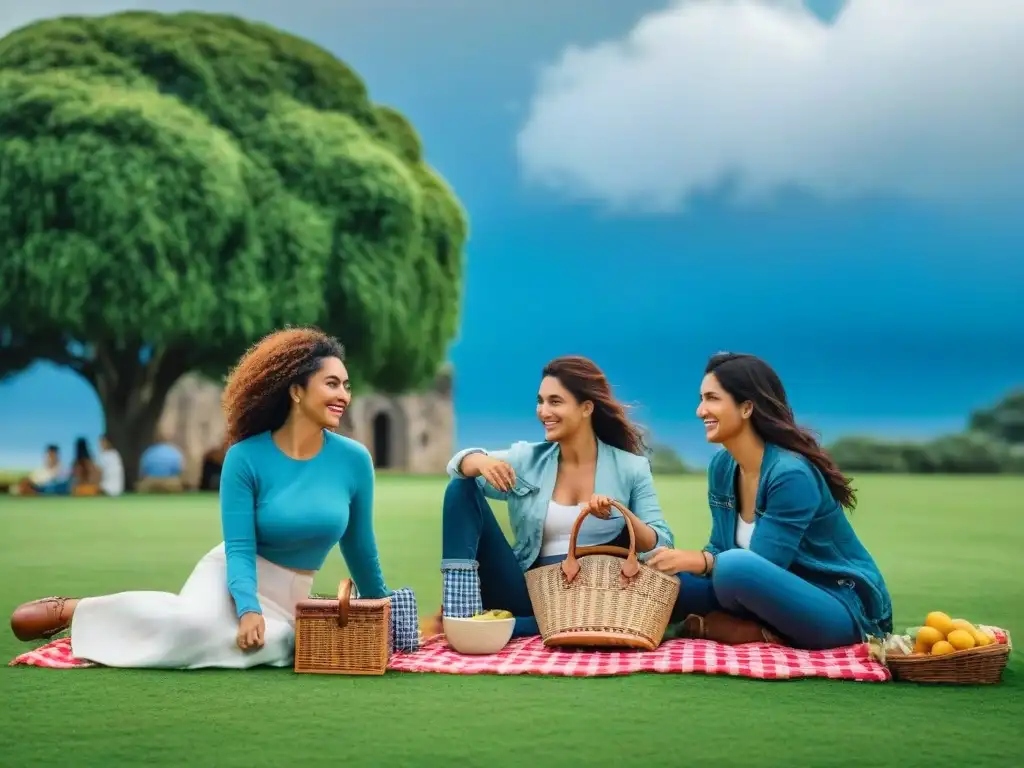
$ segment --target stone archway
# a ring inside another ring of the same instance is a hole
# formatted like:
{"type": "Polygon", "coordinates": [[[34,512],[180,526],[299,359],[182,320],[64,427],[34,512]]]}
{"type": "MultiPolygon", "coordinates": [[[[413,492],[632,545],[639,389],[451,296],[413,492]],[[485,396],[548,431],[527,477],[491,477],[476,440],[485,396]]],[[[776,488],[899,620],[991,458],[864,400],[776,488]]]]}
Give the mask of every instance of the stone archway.
{"type": "Polygon", "coordinates": [[[394,425],[390,414],[386,410],[382,410],[373,417],[371,425],[372,452],[374,459],[375,467],[382,469],[388,469],[394,466],[394,425]]]}

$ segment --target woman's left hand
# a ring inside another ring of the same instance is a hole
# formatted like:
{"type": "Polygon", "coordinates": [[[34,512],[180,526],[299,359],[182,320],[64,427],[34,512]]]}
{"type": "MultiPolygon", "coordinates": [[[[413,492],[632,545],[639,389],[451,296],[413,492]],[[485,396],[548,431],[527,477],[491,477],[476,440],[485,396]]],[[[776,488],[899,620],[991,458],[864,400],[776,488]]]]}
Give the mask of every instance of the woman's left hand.
{"type": "Polygon", "coordinates": [[[593,494],[590,500],[582,507],[581,512],[585,511],[594,516],[606,520],[612,518],[613,509],[611,497],[597,494],[593,494]]]}
{"type": "Polygon", "coordinates": [[[687,551],[663,547],[656,548],[646,561],[647,565],[667,575],[675,575],[684,571],[688,571],[691,564],[693,553],[687,551]]]}

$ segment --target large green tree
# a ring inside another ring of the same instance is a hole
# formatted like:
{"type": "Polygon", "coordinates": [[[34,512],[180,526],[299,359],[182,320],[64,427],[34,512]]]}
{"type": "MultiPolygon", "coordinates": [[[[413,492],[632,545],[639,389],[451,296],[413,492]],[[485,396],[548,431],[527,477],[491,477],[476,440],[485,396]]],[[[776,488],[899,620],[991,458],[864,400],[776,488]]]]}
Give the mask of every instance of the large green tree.
{"type": "Polygon", "coordinates": [[[0,376],[14,374],[39,358],[71,367],[96,388],[113,441],[122,451],[132,478],[140,449],[151,439],[169,389],[186,371],[202,370],[221,375],[249,342],[283,325],[316,324],[343,337],[356,381],[386,392],[415,388],[433,376],[457,327],[466,218],[454,194],[424,161],[419,137],[401,113],[372,103],[362,80],[326,50],[270,27],[223,15],[128,12],[103,17],[51,19],[26,26],[0,40],[0,376]]]}

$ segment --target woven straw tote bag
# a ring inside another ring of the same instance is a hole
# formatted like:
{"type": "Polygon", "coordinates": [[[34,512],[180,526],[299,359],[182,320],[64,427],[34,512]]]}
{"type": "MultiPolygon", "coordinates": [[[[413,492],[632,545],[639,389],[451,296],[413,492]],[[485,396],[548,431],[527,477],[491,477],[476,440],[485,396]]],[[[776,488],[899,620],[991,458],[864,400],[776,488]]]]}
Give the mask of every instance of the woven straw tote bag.
{"type": "Polygon", "coordinates": [[[563,562],[535,568],[526,572],[527,587],[544,644],[550,647],[560,646],[630,648],[652,650],[660,646],[680,589],[679,580],[639,562],[636,555],[635,533],[626,508],[613,499],[612,504],[621,511],[629,534],[629,548],[602,546],[577,548],[578,531],[589,512],[581,512],[572,529],[568,556],[563,562]]]}

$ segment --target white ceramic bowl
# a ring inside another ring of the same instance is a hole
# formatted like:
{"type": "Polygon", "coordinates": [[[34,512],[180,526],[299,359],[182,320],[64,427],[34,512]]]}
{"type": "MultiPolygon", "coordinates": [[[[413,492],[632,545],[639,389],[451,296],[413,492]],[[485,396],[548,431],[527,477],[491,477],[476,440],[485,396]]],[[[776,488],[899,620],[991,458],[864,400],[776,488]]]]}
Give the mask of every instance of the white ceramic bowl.
{"type": "Polygon", "coordinates": [[[457,652],[469,655],[482,655],[498,653],[506,646],[510,639],[515,625],[515,619],[477,620],[462,618],[443,617],[443,627],[447,642],[457,652]]]}

